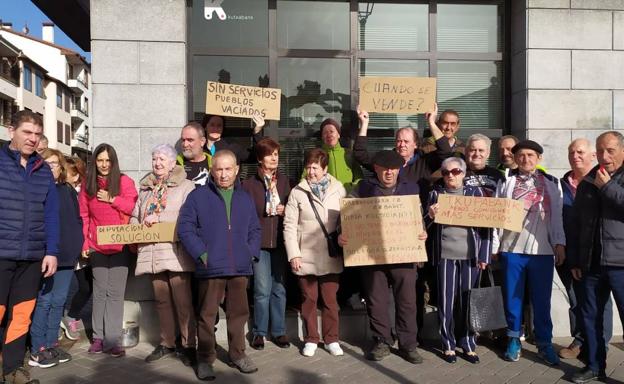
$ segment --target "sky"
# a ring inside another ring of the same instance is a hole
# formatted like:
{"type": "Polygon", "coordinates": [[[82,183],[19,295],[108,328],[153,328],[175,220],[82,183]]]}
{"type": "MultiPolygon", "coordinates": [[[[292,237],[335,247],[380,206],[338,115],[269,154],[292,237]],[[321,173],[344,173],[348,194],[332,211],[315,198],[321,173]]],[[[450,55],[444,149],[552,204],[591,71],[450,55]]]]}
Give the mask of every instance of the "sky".
{"type": "MultiPolygon", "coordinates": [[[[13,22],[13,29],[21,32],[25,24],[28,26],[30,35],[37,38],[41,38],[42,30],[42,22],[51,20],[37,7],[29,0],[0,0],[0,19],[4,22],[13,22]]],[[[72,49],[86,57],[90,63],[91,57],[90,53],[85,52],[79,47],[63,32],[56,26],[54,34],[55,44],[72,49]]]]}

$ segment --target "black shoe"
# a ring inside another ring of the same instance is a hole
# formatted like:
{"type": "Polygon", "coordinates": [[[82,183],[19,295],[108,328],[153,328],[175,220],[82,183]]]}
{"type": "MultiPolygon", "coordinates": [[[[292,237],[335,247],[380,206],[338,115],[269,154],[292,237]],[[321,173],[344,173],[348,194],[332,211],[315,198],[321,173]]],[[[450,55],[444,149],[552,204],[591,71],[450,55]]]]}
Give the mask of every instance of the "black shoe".
{"type": "Polygon", "coordinates": [[[603,372],[596,372],[585,366],[581,371],[575,373],[571,378],[572,382],[579,384],[584,383],[590,382],[594,380],[602,380],[606,379],[606,374],[603,372]]]}
{"type": "Polygon", "coordinates": [[[250,344],[251,347],[256,350],[263,350],[265,345],[264,342],[264,337],[259,335],[255,335],[253,338],[251,343],[250,344]]]}
{"type": "Polygon", "coordinates": [[[407,361],[413,364],[419,364],[423,362],[423,358],[421,356],[418,352],[416,348],[415,348],[411,350],[403,349],[399,349],[399,355],[405,359],[407,361]]]}
{"type": "Polygon", "coordinates": [[[463,353],[462,356],[465,360],[472,364],[479,364],[480,362],[478,355],[474,354],[463,353]]]}
{"type": "Polygon", "coordinates": [[[452,354],[442,353],[442,359],[451,364],[456,363],[457,359],[457,358],[456,354],[452,354]]]}
{"type": "Polygon", "coordinates": [[[176,355],[184,365],[188,367],[193,366],[196,364],[196,349],[194,348],[191,347],[187,348],[178,348],[176,351],[176,355]]]}
{"type": "Polygon", "coordinates": [[[284,348],[289,348],[291,344],[290,343],[288,337],[285,335],[280,335],[282,336],[274,337],[273,340],[271,341],[280,348],[286,349],[284,348]]]}
{"type": "Polygon", "coordinates": [[[373,348],[369,351],[366,357],[368,360],[379,361],[383,360],[386,357],[390,355],[390,350],[389,345],[382,341],[377,341],[373,348]]]}
{"type": "Polygon", "coordinates": [[[211,381],[216,379],[216,376],[214,372],[213,365],[208,363],[202,362],[201,361],[198,365],[197,370],[197,375],[198,379],[207,381],[211,381]]]}
{"type": "Polygon", "coordinates": [[[145,358],[145,362],[149,363],[160,359],[175,352],[175,348],[169,348],[162,345],[158,345],[153,351],[152,353],[145,358]]]}

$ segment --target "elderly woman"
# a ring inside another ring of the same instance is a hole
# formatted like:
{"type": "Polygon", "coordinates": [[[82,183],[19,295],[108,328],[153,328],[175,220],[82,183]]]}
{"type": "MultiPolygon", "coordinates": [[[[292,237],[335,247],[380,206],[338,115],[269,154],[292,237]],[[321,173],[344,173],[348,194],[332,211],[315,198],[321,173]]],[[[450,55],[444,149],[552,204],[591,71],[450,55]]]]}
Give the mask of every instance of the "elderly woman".
{"type": "Polygon", "coordinates": [[[339,285],[339,275],[343,269],[343,261],[341,257],[330,257],[327,241],[321,226],[322,224],[328,233],[335,232],[339,219],[340,199],[346,196],[346,192],[342,184],[327,172],[328,162],[327,153],[320,149],[312,149],[305,153],[305,163],[306,177],[292,190],[285,209],[284,230],[285,243],[288,257],[293,273],[297,275],[302,294],[301,315],[304,321],[307,333],[304,339],[305,343],[302,354],[309,357],[314,355],[320,340],[317,325],[317,300],[320,292],[322,303],[322,330],[325,347],[335,357],[344,353],[338,343],[339,327],[338,307],[336,295],[339,285]]]}
{"type": "Polygon", "coordinates": [[[285,323],[286,293],[284,285],[285,281],[286,261],[283,245],[283,218],[287,199],[290,192],[290,183],[286,176],[278,172],[279,154],[280,144],[270,138],[264,138],[256,144],[255,151],[259,165],[257,173],[242,182],[242,186],[251,196],[255,204],[258,216],[262,229],[262,247],[259,258],[253,262],[254,278],[254,323],[251,347],[260,350],[264,348],[264,338],[268,335],[269,321],[271,325],[271,335],[274,343],[281,348],[288,348],[290,343],[286,335],[285,323]]]}
{"type": "MultiPolygon", "coordinates": [[[[480,228],[450,225],[433,224],[429,253],[432,257],[434,265],[437,266],[438,284],[438,310],[441,336],[443,345],[443,359],[449,363],[456,363],[456,340],[455,335],[459,335],[459,345],[463,351],[463,357],[471,363],[478,364],[479,360],[476,350],[475,335],[468,325],[469,290],[477,285],[481,270],[486,268],[491,256],[492,230],[488,228],[480,228]],[[454,315],[455,301],[459,314],[454,315]]],[[[483,197],[483,192],[479,187],[464,186],[463,182],[466,172],[466,164],[461,158],[451,157],[442,162],[441,171],[443,179],[442,183],[438,183],[430,193],[428,215],[426,219],[430,225],[438,210],[438,195],[443,194],[483,197]]]]}
{"type": "MultiPolygon", "coordinates": [[[[194,262],[187,254],[181,244],[177,242],[149,243],[139,244],[135,275],[149,274],[151,277],[160,325],[160,343],[151,354],[146,357],[145,362],[152,362],[175,352],[176,330],[176,318],[184,350],[180,356],[185,365],[191,365],[195,355],[195,324],[191,299],[191,285],[192,273],[195,269],[194,262]]],[[[182,166],[176,164],[176,151],[171,145],[163,144],[155,147],[152,151],[152,170],[140,182],[138,199],[132,214],[131,223],[141,223],[147,226],[162,222],[173,223],[177,222],[180,209],[189,194],[195,187],[194,183],[186,179],[186,174],[182,166]]]]}

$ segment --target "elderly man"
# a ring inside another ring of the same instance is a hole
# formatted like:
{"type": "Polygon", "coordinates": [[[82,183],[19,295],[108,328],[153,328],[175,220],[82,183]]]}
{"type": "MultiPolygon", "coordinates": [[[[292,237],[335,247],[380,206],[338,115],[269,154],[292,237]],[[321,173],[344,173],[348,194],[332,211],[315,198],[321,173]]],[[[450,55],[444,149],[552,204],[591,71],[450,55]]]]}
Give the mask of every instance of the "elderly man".
{"type": "MultiPolygon", "coordinates": [[[[596,154],[593,144],[585,138],[581,138],[573,140],[568,148],[568,158],[571,169],[561,179],[563,194],[563,223],[567,241],[568,254],[572,254],[577,247],[576,221],[573,210],[573,206],[578,186],[591,170],[596,160],[596,154]]],[[[569,311],[571,336],[575,338],[569,346],[559,351],[559,357],[566,359],[572,359],[578,357],[584,344],[585,336],[581,311],[584,301],[584,293],[583,280],[574,280],[571,271],[571,258],[567,258],[565,263],[556,269],[568,295],[570,307],[569,311]]],[[[612,335],[612,304],[610,298],[605,307],[603,327],[605,344],[607,345],[612,335]]]]}
{"type": "MultiPolygon", "coordinates": [[[[392,285],[395,307],[395,328],[399,343],[399,354],[410,363],[416,364],[422,362],[422,358],[417,350],[416,297],[415,285],[417,278],[417,268],[416,263],[367,266],[361,269],[361,273],[365,294],[370,325],[374,340],[374,345],[367,355],[367,359],[377,361],[381,360],[390,354],[390,346],[394,344],[391,332],[391,323],[388,311],[390,304],[390,295],[388,287],[392,285]]],[[[400,169],[404,166],[405,159],[396,151],[379,151],[373,158],[373,165],[376,177],[359,183],[350,196],[362,198],[377,196],[406,195],[419,195],[419,185],[413,181],[399,178],[400,169]]],[[[418,236],[420,240],[426,240],[427,235],[424,229],[418,236]]],[[[348,239],[341,235],[339,240],[342,246],[347,244],[348,239]]]]}
{"type": "Polygon", "coordinates": [[[29,111],[20,111],[14,115],[9,129],[10,143],[0,148],[0,229],[0,323],[6,315],[8,322],[1,339],[2,351],[3,383],[39,383],[38,379],[33,381],[23,366],[27,335],[42,276],[49,277],[55,273],[57,266],[57,257],[59,250],[59,205],[56,187],[51,169],[36,151],[43,131],[43,122],[41,116],[29,111]]]}
{"type": "Polygon", "coordinates": [[[199,298],[198,341],[197,356],[198,362],[197,377],[202,380],[211,380],[215,378],[213,364],[216,359],[215,338],[215,322],[221,298],[225,295],[230,364],[244,373],[252,373],[258,370],[253,362],[245,353],[245,343],[244,326],[249,316],[247,293],[248,276],[253,274],[252,259],[260,256],[261,230],[253,201],[240,185],[237,178],[238,168],[235,154],[228,150],[217,151],[213,158],[209,183],[192,191],[181,209],[178,224],[178,235],[183,245],[196,262],[196,276],[199,280],[199,298]]]}
{"type": "Polygon", "coordinates": [[[190,122],[182,128],[180,140],[181,152],[177,158],[177,163],[183,167],[187,175],[187,179],[193,181],[197,186],[206,184],[209,178],[209,171],[211,163],[211,155],[203,150],[206,143],[205,131],[201,124],[197,122],[190,122]]]}
{"type": "Polygon", "coordinates": [[[600,135],[596,141],[596,152],[599,165],[593,168],[578,186],[574,203],[574,212],[577,240],[576,247],[570,251],[572,274],[577,281],[583,278],[584,292],[584,302],[582,308],[583,323],[585,328],[586,338],[583,345],[587,352],[587,366],[572,376],[574,383],[582,383],[605,378],[606,360],[606,343],[603,326],[604,309],[612,292],[620,314],[624,312],[624,226],[624,147],[624,136],[616,131],[609,131],[600,135]]]}
{"type": "Polygon", "coordinates": [[[521,346],[520,342],[523,298],[525,291],[525,283],[529,284],[530,299],[534,310],[534,320],[535,338],[538,349],[538,355],[549,365],[559,364],[559,359],[552,346],[552,321],[550,315],[550,306],[554,266],[563,264],[565,256],[565,237],[562,221],[562,192],[557,179],[537,169],[538,164],[542,158],[543,149],[537,142],[526,140],[515,145],[512,150],[518,168],[512,172],[498,194],[499,196],[522,201],[526,214],[521,232],[499,230],[498,237],[500,244],[494,239],[494,253],[500,251],[501,268],[505,277],[503,287],[505,299],[505,311],[508,325],[507,334],[509,338],[505,359],[509,361],[519,361],[521,346]]]}
{"type": "Polygon", "coordinates": [[[485,196],[490,197],[495,196],[497,190],[500,186],[505,181],[505,177],[496,169],[487,165],[487,161],[490,155],[491,140],[486,136],[482,134],[473,134],[468,138],[465,153],[465,157],[468,168],[464,181],[464,185],[472,187],[481,187],[485,196]]]}
{"type": "MultiPolygon", "coordinates": [[[[452,109],[446,109],[441,114],[436,124],[447,139],[452,151],[453,156],[460,157],[465,153],[465,145],[456,135],[460,128],[460,120],[458,112],[452,109]]],[[[437,145],[438,138],[432,130],[432,136],[426,139],[422,149],[424,153],[430,153],[434,151],[438,148],[437,145]]]]}

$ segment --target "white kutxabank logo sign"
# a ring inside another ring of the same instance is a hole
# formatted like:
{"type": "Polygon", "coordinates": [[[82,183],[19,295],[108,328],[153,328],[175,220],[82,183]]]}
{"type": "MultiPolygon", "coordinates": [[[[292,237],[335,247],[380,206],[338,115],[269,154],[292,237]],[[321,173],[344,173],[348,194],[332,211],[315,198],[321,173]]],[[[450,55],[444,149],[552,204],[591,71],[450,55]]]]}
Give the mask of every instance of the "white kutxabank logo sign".
{"type": "Polygon", "coordinates": [[[208,20],[212,20],[213,13],[216,13],[220,20],[224,20],[228,17],[221,6],[221,5],[224,0],[204,0],[204,17],[208,20]]]}

